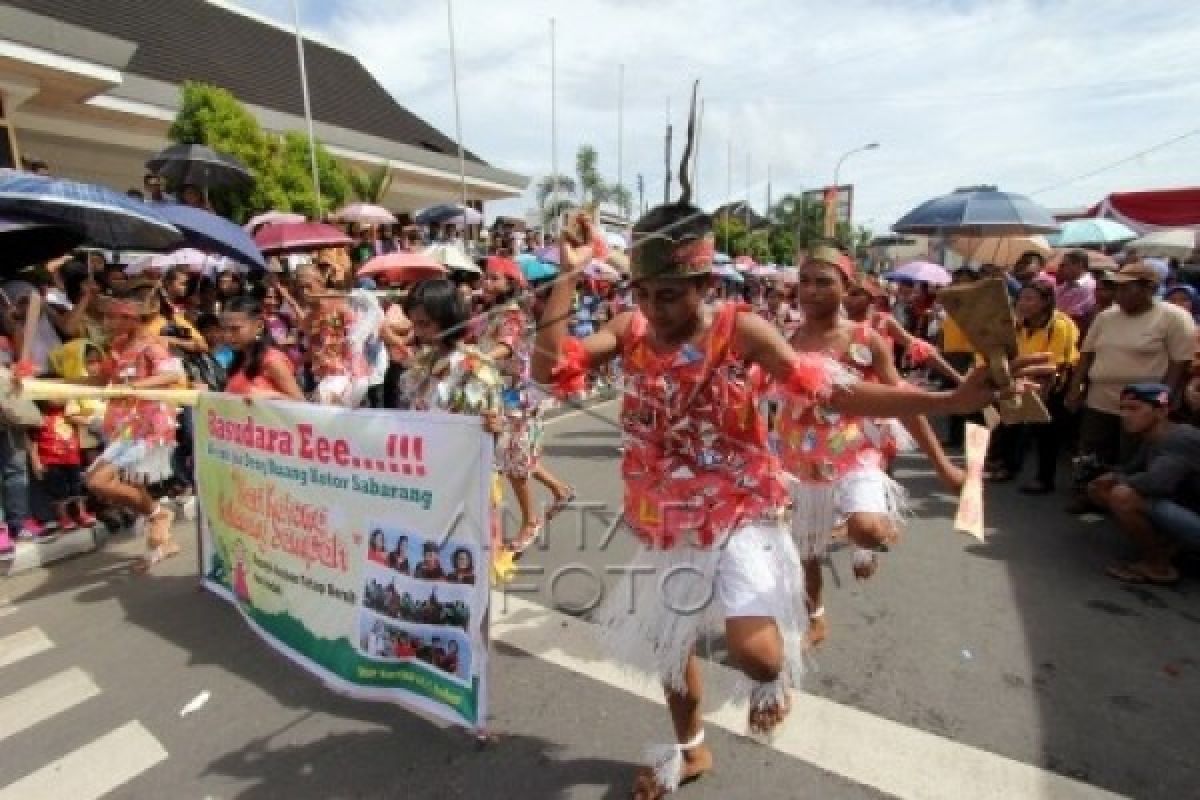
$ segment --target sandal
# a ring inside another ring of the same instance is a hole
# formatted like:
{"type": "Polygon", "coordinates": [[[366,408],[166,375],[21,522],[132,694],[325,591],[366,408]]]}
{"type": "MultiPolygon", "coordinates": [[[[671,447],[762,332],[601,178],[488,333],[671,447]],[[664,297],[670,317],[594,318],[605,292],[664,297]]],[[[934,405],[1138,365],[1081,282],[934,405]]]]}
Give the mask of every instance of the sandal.
{"type": "Polygon", "coordinates": [[[155,566],[163,561],[176,555],[180,552],[180,547],[172,540],[152,548],[140,559],[134,562],[132,569],[136,574],[145,575],[155,566]]]}
{"type": "Polygon", "coordinates": [[[570,506],[577,498],[577,493],[574,487],[568,486],[566,495],[562,498],[556,500],[546,509],[544,517],[544,523],[549,523],[552,519],[570,506]]]}
{"type": "Polygon", "coordinates": [[[1161,586],[1173,585],[1180,580],[1180,575],[1174,567],[1168,567],[1167,571],[1161,574],[1149,571],[1144,564],[1137,562],[1113,564],[1106,569],[1106,574],[1119,581],[1130,584],[1147,584],[1161,586]]]}
{"type": "Polygon", "coordinates": [[[522,535],[520,535],[509,544],[509,549],[516,555],[522,554],[539,539],[544,528],[544,522],[526,524],[522,529],[522,535]]]}

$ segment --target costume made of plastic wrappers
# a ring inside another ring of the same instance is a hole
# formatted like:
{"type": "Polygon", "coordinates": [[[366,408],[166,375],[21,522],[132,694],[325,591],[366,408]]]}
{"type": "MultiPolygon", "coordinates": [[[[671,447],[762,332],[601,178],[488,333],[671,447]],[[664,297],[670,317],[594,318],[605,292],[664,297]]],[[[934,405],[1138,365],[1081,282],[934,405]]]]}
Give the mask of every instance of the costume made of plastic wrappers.
{"type": "Polygon", "coordinates": [[[385,315],[373,294],[362,290],[354,290],[345,298],[324,298],[306,320],[304,332],[310,359],[309,366],[316,385],[312,400],[322,405],[335,405],[353,409],[360,406],[369,388],[372,368],[367,359],[367,344],[377,337],[385,315]]]}
{"type": "MultiPolygon", "coordinates": [[[[877,420],[838,413],[821,403],[795,402],[794,396],[783,392],[775,425],[781,464],[788,474],[792,501],[791,530],[802,559],[819,558],[826,553],[833,529],[844,523],[848,514],[863,511],[885,514],[897,528],[902,522],[906,506],[905,490],[885,473],[887,465],[897,452],[914,447],[911,438],[897,420],[877,420]]],[[[845,352],[826,354],[838,360],[843,375],[855,381],[879,382],[869,327],[865,323],[855,327],[845,352]]]]}
{"type": "Polygon", "coordinates": [[[503,426],[496,443],[495,454],[496,469],[505,474],[518,478],[527,478],[538,464],[543,430],[541,415],[542,393],[531,381],[532,338],[529,334],[527,315],[516,301],[510,301],[485,313],[484,327],[478,338],[480,352],[489,353],[504,345],[511,355],[493,362],[501,380],[501,398],[503,409],[503,426]]]}
{"type": "MultiPolygon", "coordinates": [[[[173,474],[172,457],[176,444],[177,415],[175,409],[164,403],[134,398],[114,398],[107,402],[101,427],[102,437],[106,444],[93,466],[108,464],[115,468],[123,481],[134,485],[151,486],[171,478],[173,474]]],[[[112,383],[128,383],[156,376],[177,375],[181,386],[186,384],[186,375],[180,360],[170,354],[165,344],[155,338],[140,338],[135,335],[110,338],[101,373],[112,383]]],[[[157,303],[156,294],[149,302],[157,303]]]]}
{"type": "MultiPolygon", "coordinates": [[[[808,622],[801,562],[779,516],[788,498],[777,459],[768,446],[766,421],[760,406],[764,382],[756,365],[748,364],[735,348],[738,318],[750,310],[731,302],[716,310],[703,340],[664,352],[653,347],[647,319],[635,310],[618,346],[625,377],[620,419],[623,436],[624,519],[641,544],[623,579],[594,616],[603,650],[633,673],[661,681],[668,689],[683,690],[687,661],[700,634],[728,617],[772,617],[782,638],[783,668],[775,680],[759,684],[743,677],[736,692],[757,712],[786,707],[788,689],[798,686],[803,669],[804,633],[808,622]]],[[[634,229],[634,278],[701,276],[710,270],[713,240],[701,224],[672,236],[659,235],[653,210],[634,229]]],[[[798,355],[778,389],[797,407],[829,398],[838,379],[853,380],[822,354],[798,355]]],[[[569,397],[583,388],[590,365],[582,341],[567,337],[562,343],[551,381],[556,394],[569,397]]],[[[676,787],[684,751],[698,742],[654,748],[648,755],[660,786],[669,790],[676,787]]],[[[662,207],[670,214],[692,218],[690,208],[662,207]]]]}

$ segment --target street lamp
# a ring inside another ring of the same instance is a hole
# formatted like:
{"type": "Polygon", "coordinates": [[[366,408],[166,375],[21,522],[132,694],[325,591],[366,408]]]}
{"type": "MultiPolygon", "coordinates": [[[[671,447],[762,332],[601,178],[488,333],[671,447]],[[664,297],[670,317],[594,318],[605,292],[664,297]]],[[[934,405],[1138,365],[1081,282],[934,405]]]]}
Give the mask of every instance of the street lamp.
{"type": "Polygon", "coordinates": [[[839,187],[839,178],[841,168],[846,159],[857,153],[874,150],[880,147],[879,142],[871,142],[865,145],[850,150],[841,155],[836,164],[834,172],[832,185],[826,193],[824,231],[826,237],[831,239],[835,235],[839,187]]]}
{"type": "Polygon", "coordinates": [[[862,146],[848,151],[840,157],[836,164],[833,176],[833,185],[835,188],[839,186],[839,180],[840,170],[845,160],[852,155],[861,152],[869,151],[878,149],[881,145],[877,142],[872,142],[862,146]]]}

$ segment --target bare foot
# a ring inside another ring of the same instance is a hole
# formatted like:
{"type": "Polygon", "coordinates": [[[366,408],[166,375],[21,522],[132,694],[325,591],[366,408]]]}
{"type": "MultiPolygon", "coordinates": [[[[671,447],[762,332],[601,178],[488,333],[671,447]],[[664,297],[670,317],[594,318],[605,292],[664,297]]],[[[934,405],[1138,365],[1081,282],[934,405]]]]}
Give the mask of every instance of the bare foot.
{"type": "Polygon", "coordinates": [[[757,736],[768,736],[785,720],[791,709],[791,698],[785,693],[783,705],[773,705],[760,708],[751,708],[749,712],[748,727],[751,734],[757,736]]]}
{"type": "MultiPolygon", "coordinates": [[[[711,750],[706,745],[700,745],[683,752],[683,763],[679,783],[680,787],[698,779],[713,768],[713,758],[711,750]]],[[[636,774],[631,796],[632,800],[660,800],[670,794],[670,789],[659,784],[653,767],[641,767],[636,774]]]]}
{"type": "Polygon", "coordinates": [[[142,575],[146,574],[155,566],[162,561],[177,555],[180,551],[179,545],[173,540],[169,540],[152,548],[140,559],[134,563],[132,568],[135,573],[142,575]]]}

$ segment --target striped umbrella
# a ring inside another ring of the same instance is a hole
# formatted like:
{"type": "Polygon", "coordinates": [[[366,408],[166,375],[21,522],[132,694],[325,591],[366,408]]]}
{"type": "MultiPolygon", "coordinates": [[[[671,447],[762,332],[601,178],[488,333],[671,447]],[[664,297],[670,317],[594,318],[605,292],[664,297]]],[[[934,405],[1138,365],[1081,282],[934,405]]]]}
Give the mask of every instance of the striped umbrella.
{"type": "Polygon", "coordinates": [[[0,170],[0,213],[59,226],[80,234],[87,243],[103,248],[157,251],[173,249],[183,243],[183,236],[176,226],[161,216],[152,206],[102,186],[8,170],[0,170]]]}

